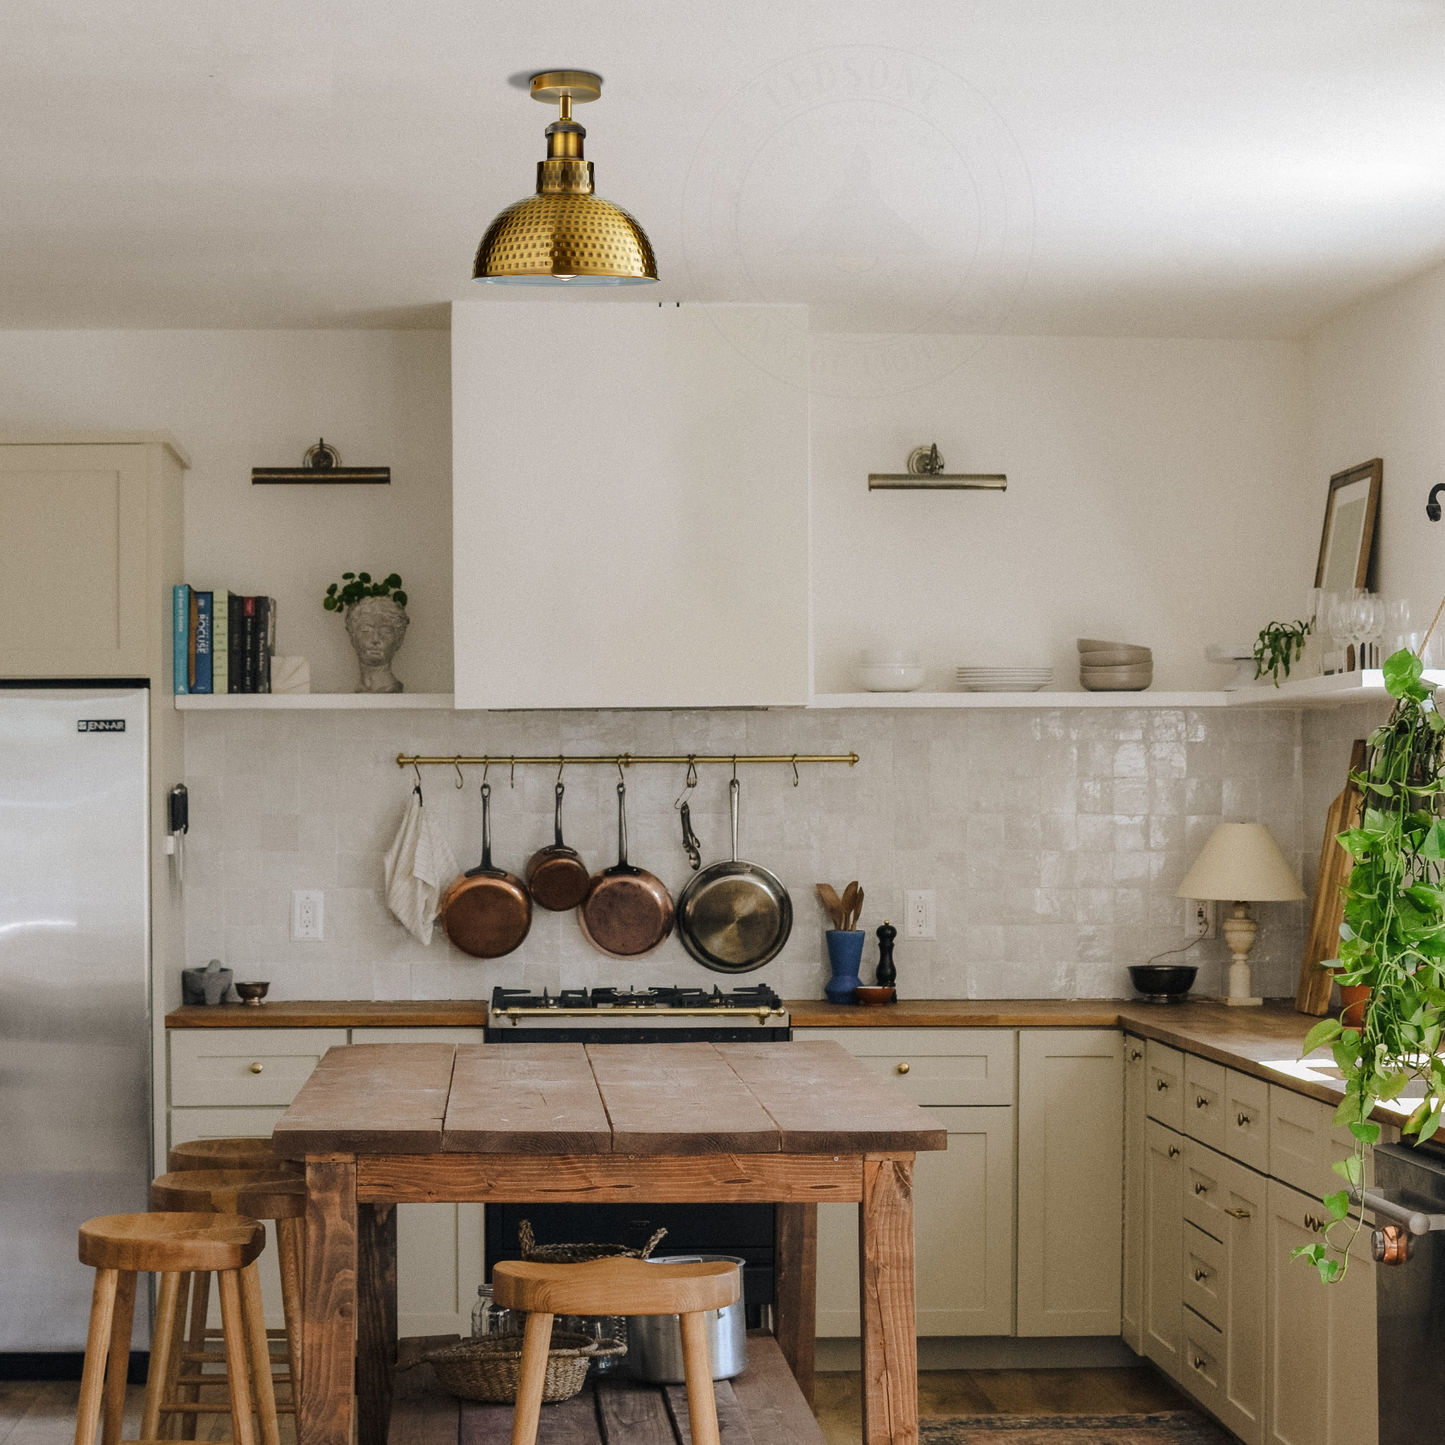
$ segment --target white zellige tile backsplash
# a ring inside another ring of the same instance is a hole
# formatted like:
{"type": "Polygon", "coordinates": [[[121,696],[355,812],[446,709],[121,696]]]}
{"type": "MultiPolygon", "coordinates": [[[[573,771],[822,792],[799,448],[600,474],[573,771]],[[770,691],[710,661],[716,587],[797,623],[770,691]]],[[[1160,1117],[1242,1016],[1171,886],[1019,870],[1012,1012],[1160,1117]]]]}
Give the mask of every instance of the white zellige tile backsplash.
{"type": "MultiPolygon", "coordinates": [[[[776,871],[793,894],[795,930],[780,958],[739,982],[768,982],[786,997],[819,996],[828,971],[814,882],[860,880],[866,891],[863,927],[901,919],[904,888],[937,890],[937,941],[897,944],[898,984],[904,997],[1127,997],[1126,966],[1184,943],[1178,882],[1219,820],[1265,821],[1293,866],[1312,875],[1320,820],[1304,818],[1306,730],[1298,712],[1049,708],[1034,710],[777,711],[524,713],[332,712],[188,714],[185,721],[191,816],[186,889],[188,962],[220,957],[242,979],[270,979],[272,998],[486,998],[494,985],[559,988],[599,984],[728,983],[690,960],[675,937],[648,958],[624,964],[592,951],[572,916],[537,912],[530,936],[514,956],[484,963],[454,950],[439,930],[428,948],[415,943],[387,913],[382,894],[382,861],[407,803],[413,775],[396,767],[397,753],[860,753],[858,766],[802,766],[797,788],[787,766],[741,767],[741,854],[776,871]],[[289,933],[291,891],[325,890],[325,939],[292,943],[289,933]]],[[[637,767],[628,772],[630,856],[678,891],[689,876],[675,804],[684,780],[681,767],[637,767]]],[[[554,770],[492,768],[494,860],[516,872],[551,833],[554,770]]],[[[615,769],[579,766],[566,772],[565,835],[595,870],[616,861],[615,769]]],[[[1265,904],[1254,955],[1256,986],[1266,995],[1293,994],[1305,906],[1265,904]]],[[[440,815],[464,868],[480,856],[480,768],[468,769],[463,790],[449,769],[424,769],[426,807],[440,815]]],[[[705,767],[690,808],[706,861],[727,855],[727,767],[705,767]]],[[[1221,939],[1196,947],[1200,992],[1219,991],[1226,953],[1221,939]]],[[[1319,732],[1332,776],[1337,727],[1319,732]]],[[[877,944],[869,937],[863,977],[871,979],[877,944]]]]}

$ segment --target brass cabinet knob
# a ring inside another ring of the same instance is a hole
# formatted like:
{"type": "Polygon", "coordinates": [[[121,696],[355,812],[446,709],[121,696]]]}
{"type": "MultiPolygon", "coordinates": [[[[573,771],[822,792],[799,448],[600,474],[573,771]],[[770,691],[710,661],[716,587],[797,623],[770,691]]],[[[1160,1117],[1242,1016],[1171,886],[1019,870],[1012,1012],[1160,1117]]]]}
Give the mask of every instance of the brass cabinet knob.
{"type": "Polygon", "coordinates": [[[901,1062],[896,1065],[896,1072],[901,1075],[905,1075],[910,1072],[910,1064],[907,1062],[901,1062]]]}
{"type": "Polygon", "coordinates": [[[252,1061],[249,1066],[249,1071],[253,1074],[260,1074],[263,1070],[263,1064],[259,1061],[252,1061]]]}
{"type": "Polygon", "coordinates": [[[1193,1270],[1193,1276],[1196,1282],[1202,1282],[1209,1278],[1210,1272],[1206,1269],[1197,1269],[1193,1270]]]}
{"type": "Polygon", "coordinates": [[[1252,1116],[1242,1111],[1237,1114],[1237,1125],[1242,1128],[1247,1126],[1252,1123],[1252,1116]]]}
{"type": "Polygon", "coordinates": [[[1194,1191],[1197,1196],[1202,1196],[1208,1192],[1208,1186],[1201,1182],[1196,1182],[1194,1186],[1194,1191]]]}
{"type": "Polygon", "coordinates": [[[1169,1086],[1167,1081],[1165,1079],[1161,1078],[1156,1081],[1156,1090],[1159,1092],[1167,1091],[1169,1086]]]}
{"type": "Polygon", "coordinates": [[[1138,1062],[1143,1056],[1142,1050],[1135,1048],[1130,1048],[1128,1055],[1130,1062],[1138,1062]]]}
{"type": "Polygon", "coordinates": [[[1192,1366],[1196,1371],[1203,1372],[1206,1368],[1207,1363],[1202,1357],[1195,1356],[1192,1360],[1192,1366]]]}
{"type": "Polygon", "coordinates": [[[1202,1095],[1197,1095],[1195,1103],[1197,1109],[1203,1109],[1208,1107],[1210,1102],[1206,1096],[1202,1095]]]}
{"type": "Polygon", "coordinates": [[[1306,1213],[1303,1221],[1306,1228],[1314,1232],[1322,1232],[1327,1226],[1327,1222],[1316,1217],[1312,1214],[1306,1213]]]}
{"type": "Polygon", "coordinates": [[[1168,1148],[1168,1157],[1173,1158],[1180,1156],[1180,1147],[1171,1145],[1168,1148]]]}

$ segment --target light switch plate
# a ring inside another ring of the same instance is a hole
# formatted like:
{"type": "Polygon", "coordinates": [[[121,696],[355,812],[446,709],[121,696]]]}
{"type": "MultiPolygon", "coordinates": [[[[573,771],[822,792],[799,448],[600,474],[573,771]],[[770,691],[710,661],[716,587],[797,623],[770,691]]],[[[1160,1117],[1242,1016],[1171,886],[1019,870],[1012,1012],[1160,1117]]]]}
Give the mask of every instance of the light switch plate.
{"type": "Polygon", "coordinates": [[[934,890],[905,890],[904,913],[905,923],[903,934],[905,939],[929,940],[936,938],[936,894],[934,890]]]}
{"type": "Polygon", "coordinates": [[[294,941],[320,940],[324,938],[324,892],[319,890],[294,890],[292,896],[291,937],[294,941]]]}

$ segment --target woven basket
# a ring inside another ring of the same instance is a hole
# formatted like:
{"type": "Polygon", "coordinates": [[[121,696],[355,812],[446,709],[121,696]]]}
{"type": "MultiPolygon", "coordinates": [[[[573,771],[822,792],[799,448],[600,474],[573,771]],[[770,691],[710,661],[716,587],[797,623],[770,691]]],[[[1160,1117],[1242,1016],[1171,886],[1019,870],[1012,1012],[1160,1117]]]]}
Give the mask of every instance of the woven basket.
{"type": "MultiPolygon", "coordinates": [[[[417,1362],[430,1364],[444,1388],[460,1398],[489,1403],[516,1403],[524,1336],[520,1332],[487,1336],[431,1352],[417,1362]]],[[[555,1403],[570,1399],[582,1389],[591,1360],[597,1356],[619,1354],[626,1348],[612,1339],[600,1342],[583,1335],[553,1331],[543,1391],[543,1402],[555,1403]]]]}
{"type": "Polygon", "coordinates": [[[667,1234],[667,1228],[659,1228],[640,1250],[616,1244],[587,1244],[573,1243],[537,1245],[530,1222],[524,1218],[519,1225],[519,1242],[523,1259],[558,1264],[584,1263],[603,1258],[624,1257],[647,1259],[667,1234]]]}

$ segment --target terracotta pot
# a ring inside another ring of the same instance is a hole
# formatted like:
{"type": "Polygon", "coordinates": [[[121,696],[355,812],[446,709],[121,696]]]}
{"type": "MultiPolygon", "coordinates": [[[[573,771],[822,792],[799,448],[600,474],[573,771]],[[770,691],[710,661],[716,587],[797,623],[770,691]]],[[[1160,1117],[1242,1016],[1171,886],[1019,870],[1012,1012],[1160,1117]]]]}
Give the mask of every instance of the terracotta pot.
{"type": "Polygon", "coordinates": [[[1341,1014],[1341,1021],[1344,1027],[1360,1030],[1364,1028],[1366,1009],[1372,994],[1372,988],[1367,985],[1341,985],[1340,989],[1343,1007],[1341,1014]]]}

